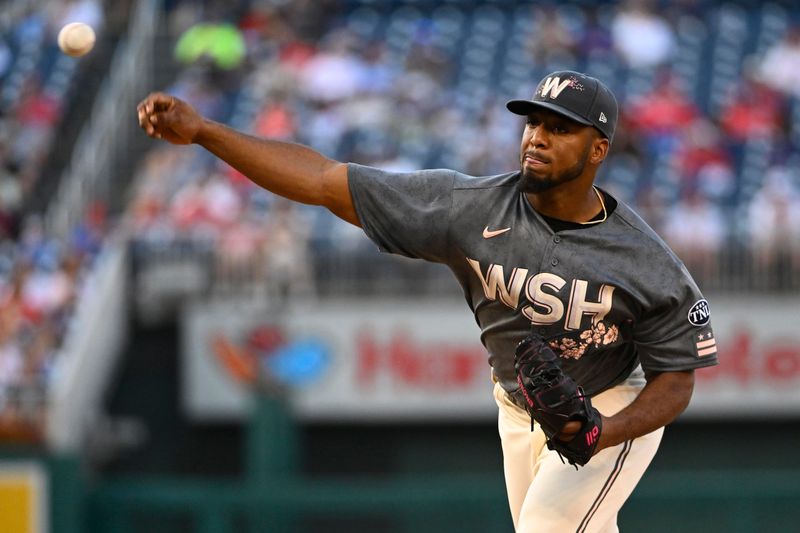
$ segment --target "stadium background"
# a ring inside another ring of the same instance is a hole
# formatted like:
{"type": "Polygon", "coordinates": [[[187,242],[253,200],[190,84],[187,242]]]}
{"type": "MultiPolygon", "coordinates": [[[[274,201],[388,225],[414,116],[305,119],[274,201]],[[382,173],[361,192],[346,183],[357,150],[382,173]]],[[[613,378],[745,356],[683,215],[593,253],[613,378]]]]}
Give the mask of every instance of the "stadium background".
{"type": "Polygon", "coordinates": [[[667,430],[659,455],[619,517],[622,531],[792,531],[799,520],[800,333],[796,330],[800,261],[800,78],[800,10],[790,1],[567,2],[388,0],[249,1],[111,0],[3,0],[0,20],[0,527],[4,532],[241,531],[509,531],[497,437],[474,328],[454,282],[437,266],[381,256],[359,232],[320,209],[292,206],[256,188],[197,148],[172,148],[149,140],[136,128],[135,103],[156,88],[181,95],[209,116],[255,134],[304,142],[337,159],[399,169],[446,166],[477,175],[514,169],[521,124],[501,105],[509,98],[527,96],[541,75],[558,68],[576,68],[605,79],[621,100],[622,124],[599,183],[637,208],[680,254],[708,296],[714,314],[722,366],[702,379],[692,408],[667,430]],[[90,21],[100,37],[92,53],[78,61],[59,54],[54,37],[64,22],[90,21]]]}

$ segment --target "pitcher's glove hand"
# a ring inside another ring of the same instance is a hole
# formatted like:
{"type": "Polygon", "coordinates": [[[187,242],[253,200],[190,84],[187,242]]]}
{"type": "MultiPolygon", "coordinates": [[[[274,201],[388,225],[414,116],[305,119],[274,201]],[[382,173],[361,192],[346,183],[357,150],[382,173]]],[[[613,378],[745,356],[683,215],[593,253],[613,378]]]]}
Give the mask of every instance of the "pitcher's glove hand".
{"type": "Polygon", "coordinates": [[[547,447],[559,453],[560,457],[576,467],[585,465],[592,457],[597,446],[602,428],[601,414],[592,406],[590,398],[585,395],[583,389],[564,373],[554,352],[540,336],[530,335],[517,346],[515,353],[515,367],[518,383],[527,403],[527,410],[532,418],[532,429],[534,420],[539,423],[547,438],[547,447]],[[578,421],[582,426],[567,442],[557,438],[569,421],[578,421]]]}

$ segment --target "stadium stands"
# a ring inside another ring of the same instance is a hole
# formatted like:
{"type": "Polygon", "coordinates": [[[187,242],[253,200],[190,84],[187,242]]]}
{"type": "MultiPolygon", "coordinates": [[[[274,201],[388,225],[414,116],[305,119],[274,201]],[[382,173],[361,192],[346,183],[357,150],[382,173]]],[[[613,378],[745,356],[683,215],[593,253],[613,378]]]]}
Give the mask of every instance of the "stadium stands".
{"type": "MultiPolygon", "coordinates": [[[[606,79],[621,100],[622,124],[599,184],[638,209],[667,238],[706,290],[784,290],[800,287],[800,175],[800,91],[766,66],[797,53],[793,35],[800,13],[791,3],[701,2],[649,12],[634,2],[611,8],[605,2],[537,3],[512,0],[485,1],[354,0],[324,4],[243,2],[234,20],[249,51],[239,68],[219,69],[203,57],[181,66],[176,82],[165,89],[187,99],[209,116],[255,134],[305,143],[336,159],[400,170],[445,166],[477,175],[515,170],[521,123],[502,106],[506,99],[528,96],[536,79],[555,68],[575,68],[606,79]],[[659,46],[632,48],[623,36],[659,31],[659,46]]],[[[134,257],[137,306],[151,317],[167,316],[188,297],[349,294],[459,295],[448,273],[434,265],[381,256],[360,232],[319,208],[286,205],[201,150],[158,145],[144,157],[124,218],[134,257]],[[280,239],[267,238],[266,223],[294,216],[306,230],[289,237],[290,225],[279,227],[280,239]],[[311,272],[277,272],[288,256],[306,258],[311,272]]],[[[107,230],[103,204],[72,219],[85,220],[66,244],[45,233],[38,218],[24,219],[19,210],[50,145],[75,68],[75,60],[55,53],[53,23],[23,0],[4,8],[0,29],[0,231],[4,239],[0,251],[0,421],[31,421],[35,429],[42,416],[41,393],[80,289],[80,281],[107,230]]],[[[207,13],[190,2],[169,2],[173,43],[191,26],[204,21],[207,13]]]]}
{"type": "Polygon", "coordinates": [[[82,221],[65,242],[46,232],[41,214],[23,211],[42,174],[45,158],[56,142],[55,133],[65,110],[79,61],[58,52],[55,35],[65,20],[80,17],[100,30],[104,16],[96,1],[54,3],[14,0],[4,5],[0,26],[0,266],[0,417],[0,437],[4,440],[39,440],[46,410],[45,393],[52,375],[53,361],[67,329],[73,306],[80,293],[82,280],[100,246],[104,221],[103,208],[81,215],[82,221]]]}
{"type": "MultiPolygon", "coordinates": [[[[269,8],[266,27],[246,27],[251,44],[271,28],[281,27],[280,37],[251,47],[251,53],[235,84],[220,90],[219,73],[205,63],[186,66],[180,82],[170,89],[238,128],[308,144],[337,159],[398,169],[444,166],[479,175],[514,170],[520,123],[503,109],[504,100],[527,95],[536,79],[555,68],[576,68],[604,78],[621,98],[623,117],[620,133],[600,183],[647,215],[650,224],[670,237],[687,204],[707,206],[698,223],[709,224],[705,241],[686,243],[676,236],[671,243],[706,288],[766,285],[776,289],[798,283],[796,262],[758,260],[750,253],[764,253],[758,234],[748,230],[752,203],[764,184],[764,176],[797,159],[797,96],[771,87],[769,75],[756,68],[762,59],[782,44],[797,15],[787,4],[716,2],[652,12],[636,1],[608,10],[603,3],[429,2],[408,0],[395,2],[355,1],[341,4],[336,17],[329,17],[311,41],[287,21],[316,16],[313,10],[295,14],[291,6],[269,8]],[[789,269],[789,275],[759,270],[767,263],[789,269]]],[[[157,173],[147,172],[140,183],[144,202],[162,207],[136,226],[139,255],[152,270],[166,258],[157,251],[147,252],[150,229],[158,234],[158,249],[164,249],[163,239],[209,239],[221,243],[226,231],[240,231],[238,221],[187,224],[175,218],[176,205],[192,190],[210,180],[239,194],[240,219],[250,221],[266,214],[275,200],[198,150],[192,157],[153,155],[174,162],[157,173]]],[[[365,238],[322,210],[297,206],[313,229],[309,239],[321,291],[407,290],[412,283],[365,283],[360,288],[341,279],[363,279],[357,263],[380,261],[365,238]],[[328,265],[338,262],[352,266],[333,277],[328,265]]],[[[407,269],[408,276],[441,277],[434,266],[407,269]]],[[[790,172],[785,185],[795,198],[799,177],[790,172]]],[[[269,274],[255,267],[263,283],[269,283],[269,274]]],[[[262,262],[265,248],[251,259],[262,262]]],[[[250,12],[242,20],[259,19],[250,12]]]]}

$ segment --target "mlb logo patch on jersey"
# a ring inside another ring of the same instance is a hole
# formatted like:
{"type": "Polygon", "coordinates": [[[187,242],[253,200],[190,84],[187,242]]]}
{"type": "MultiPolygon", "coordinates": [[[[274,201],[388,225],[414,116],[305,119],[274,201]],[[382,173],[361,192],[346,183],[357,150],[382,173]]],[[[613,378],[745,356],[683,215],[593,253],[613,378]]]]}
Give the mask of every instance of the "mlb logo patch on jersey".
{"type": "Polygon", "coordinates": [[[695,344],[696,352],[698,357],[703,357],[716,354],[717,352],[716,340],[712,331],[708,331],[705,333],[700,333],[695,335],[695,344]]]}

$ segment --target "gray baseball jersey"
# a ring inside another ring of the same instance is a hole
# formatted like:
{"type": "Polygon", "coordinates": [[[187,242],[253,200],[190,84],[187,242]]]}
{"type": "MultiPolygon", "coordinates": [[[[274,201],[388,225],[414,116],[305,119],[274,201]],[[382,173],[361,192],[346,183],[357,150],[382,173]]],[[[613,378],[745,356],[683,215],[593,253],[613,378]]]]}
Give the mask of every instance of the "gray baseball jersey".
{"type": "Polygon", "coordinates": [[[453,271],[479,326],[493,372],[507,392],[517,391],[513,354],[517,344],[533,329],[545,337],[561,359],[565,371],[592,396],[624,381],[640,365],[646,371],[672,371],[687,370],[717,364],[716,343],[710,323],[708,304],[682,263],[649,226],[621,201],[604,222],[580,229],[554,232],[518,189],[519,172],[487,177],[472,177],[450,170],[427,170],[410,173],[392,173],[351,163],[348,169],[349,185],[354,205],[365,232],[383,251],[445,264],[453,271]]]}

